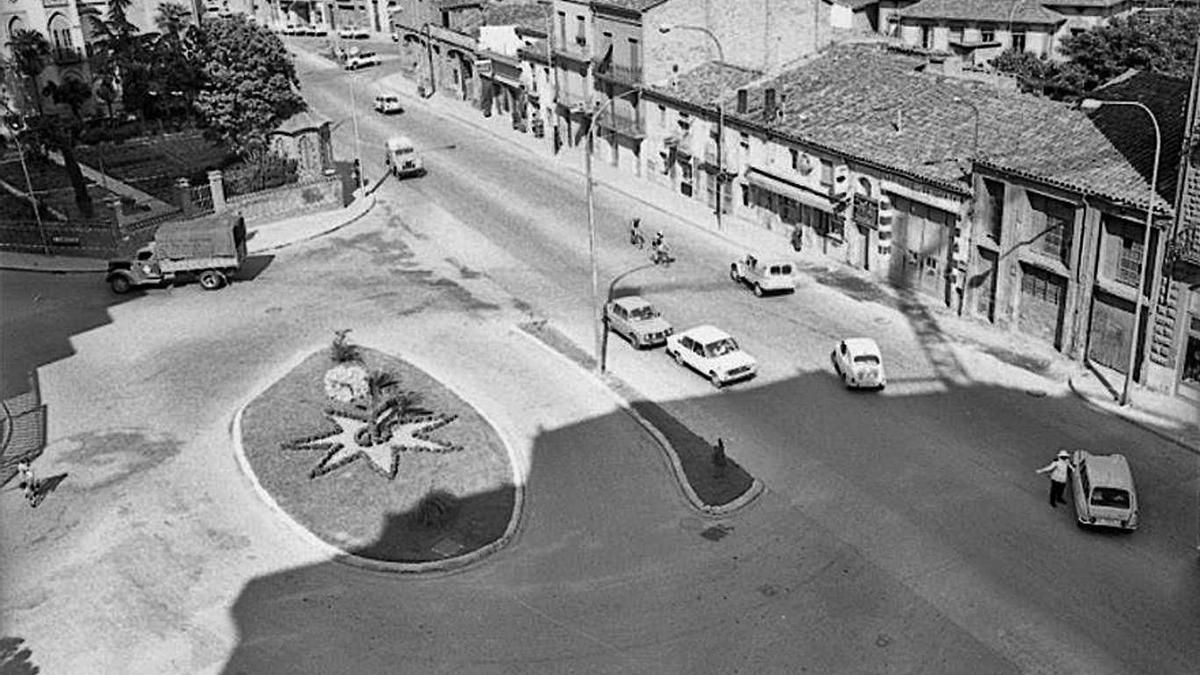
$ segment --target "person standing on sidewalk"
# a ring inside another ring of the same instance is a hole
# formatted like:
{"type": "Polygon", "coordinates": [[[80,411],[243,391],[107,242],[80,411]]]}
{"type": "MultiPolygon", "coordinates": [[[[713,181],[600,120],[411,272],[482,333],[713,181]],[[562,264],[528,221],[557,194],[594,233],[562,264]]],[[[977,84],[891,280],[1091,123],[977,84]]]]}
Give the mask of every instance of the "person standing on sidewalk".
{"type": "Polygon", "coordinates": [[[1049,498],[1051,506],[1056,508],[1058,503],[1067,503],[1063,496],[1070,467],[1070,453],[1066,450],[1060,450],[1052,462],[1036,471],[1040,474],[1049,473],[1051,484],[1049,498]]]}
{"type": "Polygon", "coordinates": [[[17,469],[19,480],[19,485],[23,490],[24,496],[31,506],[36,506],[37,490],[37,482],[31,466],[28,462],[23,461],[18,463],[17,469]]]}

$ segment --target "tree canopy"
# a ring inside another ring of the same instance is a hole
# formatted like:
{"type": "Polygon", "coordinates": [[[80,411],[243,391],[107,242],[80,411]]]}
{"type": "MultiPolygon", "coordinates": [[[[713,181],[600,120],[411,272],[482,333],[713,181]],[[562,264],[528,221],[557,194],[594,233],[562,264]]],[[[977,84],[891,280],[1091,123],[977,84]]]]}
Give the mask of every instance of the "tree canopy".
{"type": "Polygon", "coordinates": [[[228,143],[232,150],[245,157],[267,150],[270,133],[284,120],[305,108],[291,56],[275,34],[240,15],[204,19],[198,37],[198,54],[202,65],[203,81],[195,102],[201,124],[212,138],[228,143]]]}
{"type": "Polygon", "coordinates": [[[1114,18],[1107,24],[1063,39],[1058,49],[1065,60],[1060,62],[1023,52],[1007,51],[992,61],[992,65],[1002,72],[1016,75],[1024,87],[1057,98],[1077,98],[1130,69],[1159,73],[1184,78],[1189,78],[1200,33],[1200,7],[1185,7],[1162,10],[1146,10],[1114,18]]]}

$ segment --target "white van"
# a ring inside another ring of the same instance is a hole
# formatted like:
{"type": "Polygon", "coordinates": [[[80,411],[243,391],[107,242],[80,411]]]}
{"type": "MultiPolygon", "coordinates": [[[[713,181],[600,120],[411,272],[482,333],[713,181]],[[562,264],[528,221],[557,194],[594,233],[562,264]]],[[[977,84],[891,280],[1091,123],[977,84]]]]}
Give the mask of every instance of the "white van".
{"type": "Polygon", "coordinates": [[[381,94],[374,97],[374,109],[378,112],[385,114],[402,113],[403,109],[399,96],[392,94],[381,94]]]}
{"type": "Polygon", "coordinates": [[[421,155],[417,153],[411,140],[405,136],[393,136],[386,141],[386,163],[389,170],[398,177],[417,175],[423,175],[425,172],[421,155]]]}

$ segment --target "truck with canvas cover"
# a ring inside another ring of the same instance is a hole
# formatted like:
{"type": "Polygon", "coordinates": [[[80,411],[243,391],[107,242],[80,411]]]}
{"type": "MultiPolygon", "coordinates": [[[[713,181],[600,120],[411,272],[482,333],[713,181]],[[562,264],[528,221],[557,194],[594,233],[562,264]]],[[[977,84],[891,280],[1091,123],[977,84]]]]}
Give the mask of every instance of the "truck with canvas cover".
{"type": "Polygon", "coordinates": [[[165,223],[159,226],[151,243],[137,251],[132,260],[126,259],[109,261],[106,280],[115,293],[124,293],[138,286],[169,284],[195,276],[206,291],[222,288],[240,268],[246,257],[246,232],[244,220],[240,215],[222,215],[165,223]]]}

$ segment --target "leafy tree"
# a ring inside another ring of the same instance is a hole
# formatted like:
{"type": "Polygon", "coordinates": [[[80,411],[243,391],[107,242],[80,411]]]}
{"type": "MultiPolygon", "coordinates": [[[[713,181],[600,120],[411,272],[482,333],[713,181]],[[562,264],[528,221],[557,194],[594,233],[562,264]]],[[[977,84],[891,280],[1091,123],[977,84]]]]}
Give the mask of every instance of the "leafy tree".
{"type": "Polygon", "coordinates": [[[1064,39],[1060,46],[1060,51],[1070,64],[1075,65],[1084,90],[1090,90],[1130,69],[1154,72],[1188,78],[1190,74],[1200,28],[1200,6],[1172,8],[1164,11],[1142,11],[1112,19],[1108,24],[1064,39]]]}
{"type": "Polygon", "coordinates": [[[76,121],[82,124],[82,106],[92,97],[92,91],[88,86],[78,79],[68,78],[61,84],[52,81],[47,83],[43,90],[44,94],[56,103],[67,106],[71,111],[76,121]]]}
{"type": "Polygon", "coordinates": [[[242,158],[254,158],[266,153],[270,133],[284,120],[306,107],[298,91],[299,84],[292,59],[277,36],[269,30],[250,22],[242,15],[204,19],[199,34],[199,54],[203,66],[204,82],[195,104],[200,123],[210,138],[225,143],[242,158]]]}
{"type": "Polygon", "coordinates": [[[133,0],[110,0],[107,18],[101,19],[94,15],[89,15],[96,33],[92,65],[98,81],[105,86],[120,92],[120,97],[126,109],[143,113],[150,104],[151,95],[150,80],[153,75],[155,63],[150,47],[150,42],[128,18],[126,13],[133,0]]]}
{"type": "Polygon", "coordinates": [[[203,73],[197,41],[199,28],[192,24],[190,10],[179,4],[165,3],[160,6],[155,19],[159,32],[150,36],[149,50],[156,65],[151,74],[150,89],[157,97],[158,107],[148,113],[172,118],[191,117],[194,109],[194,103],[203,83],[203,73]]]}

